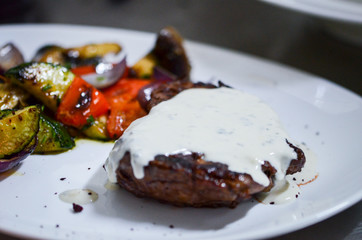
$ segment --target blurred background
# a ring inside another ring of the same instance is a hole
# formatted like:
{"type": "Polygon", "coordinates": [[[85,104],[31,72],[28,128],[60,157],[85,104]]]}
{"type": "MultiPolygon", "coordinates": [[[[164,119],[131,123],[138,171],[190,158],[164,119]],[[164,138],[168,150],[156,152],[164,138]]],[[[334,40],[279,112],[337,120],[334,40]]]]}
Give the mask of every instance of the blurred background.
{"type": "Polygon", "coordinates": [[[362,20],[340,19],[327,18],[279,7],[262,1],[247,0],[243,1],[235,0],[156,0],[152,1],[142,0],[64,0],[60,1],[52,0],[0,0],[0,23],[62,23],[112,27],[155,32],[167,25],[173,25],[188,39],[224,47],[265,58],[323,77],[347,88],[360,95],[362,94],[362,86],[361,82],[362,74],[362,20]]]}
{"type": "MultiPolygon", "coordinates": [[[[362,8],[354,8],[353,4],[357,5],[358,0],[346,0],[342,1],[330,0],[330,5],[324,6],[317,6],[312,0],[289,1],[293,3],[304,2],[304,7],[297,5],[285,7],[269,3],[275,1],[235,0],[84,0],[0,0],[0,24],[45,23],[53,23],[87,25],[120,28],[152,32],[157,32],[166,25],[173,25],[187,39],[223,47],[269,60],[300,70],[322,77],[344,87],[361,96],[362,90],[362,8]],[[344,1],[351,5],[337,9],[344,1]]],[[[277,239],[342,239],[353,240],[362,239],[362,202],[334,217],[302,230],[276,238],[277,239]]],[[[0,239],[16,239],[11,237],[0,234],[0,239]]],[[[329,2],[325,0],[318,3],[329,2]]]]}

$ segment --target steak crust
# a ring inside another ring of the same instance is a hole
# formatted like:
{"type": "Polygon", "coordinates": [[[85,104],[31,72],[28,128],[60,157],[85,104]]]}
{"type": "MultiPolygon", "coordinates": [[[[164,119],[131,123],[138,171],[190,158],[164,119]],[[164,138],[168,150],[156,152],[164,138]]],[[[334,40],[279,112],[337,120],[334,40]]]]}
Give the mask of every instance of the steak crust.
{"type": "Polygon", "coordinates": [[[146,112],[149,112],[151,109],[153,107],[161,102],[168,100],[175,96],[179,93],[187,89],[194,88],[215,88],[223,86],[227,86],[226,85],[219,81],[218,86],[212,85],[214,84],[208,83],[198,82],[194,83],[190,81],[185,81],[177,80],[179,81],[174,81],[163,84],[162,84],[158,87],[152,91],[150,101],[146,104],[145,109],[146,112]]]}
{"type": "MultiPolygon", "coordinates": [[[[125,189],[137,196],[155,199],[161,202],[168,203],[178,206],[205,207],[227,207],[234,208],[242,201],[251,198],[251,196],[257,193],[270,190],[274,185],[273,181],[276,171],[267,160],[263,163],[262,169],[270,181],[269,186],[265,187],[255,182],[249,174],[233,172],[229,170],[227,165],[221,163],[206,161],[199,153],[168,155],[170,156],[158,155],[144,167],[144,178],[138,179],[134,176],[129,151],[120,160],[119,165],[116,171],[118,184],[125,189]]],[[[291,174],[300,171],[304,164],[305,158],[300,149],[289,143],[289,144],[297,153],[297,159],[293,159],[286,173],[291,174]]]]}

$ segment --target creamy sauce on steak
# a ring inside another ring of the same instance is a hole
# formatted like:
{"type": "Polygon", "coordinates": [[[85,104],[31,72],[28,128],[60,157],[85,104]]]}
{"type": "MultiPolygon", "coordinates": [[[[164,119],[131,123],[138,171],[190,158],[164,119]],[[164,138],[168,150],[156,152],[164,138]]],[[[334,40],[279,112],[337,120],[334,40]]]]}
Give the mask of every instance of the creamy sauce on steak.
{"type": "Polygon", "coordinates": [[[254,96],[238,90],[223,87],[215,89],[192,89],[186,90],[169,100],[154,106],[148,115],[133,122],[116,143],[105,164],[111,182],[117,182],[115,173],[120,160],[128,150],[131,154],[131,163],[135,177],[141,179],[144,175],[144,168],[157,155],[161,154],[166,155],[185,152],[196,152],[204,154],[205,160],[227,164],[230,170],[251,175],[254,181],[264,186],[270,185],[267,177],[262,171],[261,167],[266,159],[277,171],[275,180],[283,180],[291,159],[296,158],[296,153],[286,143],[288,136],[281,124],[278,116],[270,107],[254,96]]]}
{"type": "Polygon", "coordinates": [[[284,179],[275,181],[274,187],[268,192],[263,192],[256,194],[255,198],[259,201],[265,204],[280,204],[294,201],[294,200],[300,196],[301,192],[300,186],[305,185],[312,182],[318,178],[318,174],[316,170],[317,157],[313,151],[309,148],[303,145],[297,145],[297,147],[301,148],[305,155],[307,160],[301,172],[298,172],[291,175],[286,175],[284,179]]]}

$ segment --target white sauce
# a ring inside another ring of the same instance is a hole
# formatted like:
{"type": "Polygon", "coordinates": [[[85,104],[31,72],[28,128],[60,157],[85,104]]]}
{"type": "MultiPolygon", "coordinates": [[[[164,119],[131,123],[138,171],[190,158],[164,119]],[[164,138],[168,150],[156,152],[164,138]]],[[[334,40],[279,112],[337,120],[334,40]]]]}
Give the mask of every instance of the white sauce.
{"type": "Polygon", "coordinates": [[[300,186],[307,184],[313,181],[318,177],[318,173],[316,171],[317,157],[310,149],[303,145],[295,145],[302,149],[304,153],[307,160],[301,172],[298,172],[292,175],[286,175],[284,179],[275,181],[275,184],[271,191],[266,193],[260,193],[256,195],[256,199],[261,202],[265,204],[280,204],[294,201],[294,200],[300,196],[301,191],[300,186]]]}
{"type": "Polygon", "coordinates": [[[190,89],[182,92],[170,100],[161,103],[154,107],[148,115],[133,122],[116,143],[105,164],[111,182],[116,182],[115,171],[118,167],[119,161],[128,150],[131,154],[131,164],[136,177],[141,179],[144,175],[144,168],[158,154],[170,154],[190,151],[202,153],[207,161],[220,162],[228,165],[231,171],[250,174],[255,181],[262,185],[267,186],[270,182],[261,169],[264,160],[268,160],[277,171],[276,180],[283,180],[291,159],[296,158],[296,153],[285,143],[288,137],[281,124],[277,115],[271,108],[256,97],[238,90],[227,88],[218,88],[216,89],[190,89]]]}
{"type": "Polygon", "coordinates": [[[98,194],[95,192],[91,190],[87,189],[71,189],[73,190],[68,190],[63,192],[59,194],[59,199],[65,202],[69,203],[82,204],[86,204],[94,202],[98,199],[98,194]]]}
{"type": "Polygon", "coordinates": [[[121,187],[117,184],[109,181],[109,180],[105,183],[104,187],[108,190],[115,191],[113,190],[117,190],[121,187]]]}
{"type": "Polygon", "coordinates": [[[300,193],[300,189],[297,184],[297,183],[287,178],[286,179],[280,180],[275,181],[274,186],[269,192],[265,193],[264,192],[256,194],[256,199],[261,202],[267,204],[278,204],[285,203],[293,201],[298,197],[300,193]]]}

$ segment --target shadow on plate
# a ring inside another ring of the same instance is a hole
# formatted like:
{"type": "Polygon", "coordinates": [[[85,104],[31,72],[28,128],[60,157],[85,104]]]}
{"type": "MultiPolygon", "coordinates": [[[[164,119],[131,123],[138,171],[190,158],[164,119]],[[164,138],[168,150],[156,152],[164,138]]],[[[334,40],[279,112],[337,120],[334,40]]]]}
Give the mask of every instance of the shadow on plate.
{"type": "Polygon", "coordinates": [[[24,174],[19,172],[18,170],[22,164],[21,161],[18,165],[13,168],[8,170],[4,172],[1,172],[0,175],[0,182],[13,175],[24,175],[24,174]]]}
{"type": "Polygon", "coordinates": [[[111,218],[117,218],[123,221],[149,223],[155,225],[162,225],[167,227],[172,226],[179,228],[194,230],[214,230],[221,229],[245,216],[249,210],[259,203],[255,201],[247,201],[240,204],[235,209],[225,208],[202,208],[176,207],[171,205],[160,203],[151,199],[139,198],[123,189],[119,188],[115,190],[111,190],[104,188],[107,181],[107,174],[103,168],[99,168],[87,184],[86,187],[91,189],[99,194],[99,199],[95,202],[94,207],[97,214],[104,215],[111,218]]]}

